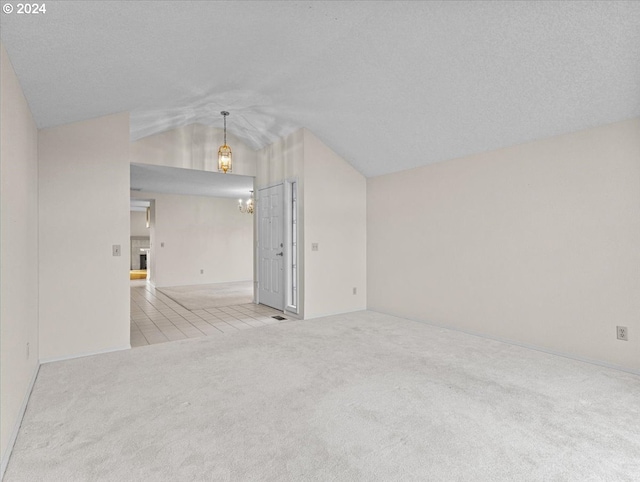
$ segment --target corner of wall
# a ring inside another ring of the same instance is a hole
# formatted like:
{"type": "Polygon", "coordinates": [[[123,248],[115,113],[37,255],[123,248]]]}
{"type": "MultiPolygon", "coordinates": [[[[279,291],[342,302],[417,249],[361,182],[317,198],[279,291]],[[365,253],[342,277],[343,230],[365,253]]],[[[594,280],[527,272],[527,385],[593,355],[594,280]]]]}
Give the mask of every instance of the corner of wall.
{"type": "Polygon", "coordinates": [[[0,454],[2,473],[6,468],[38,369],[38,284],[38,203],[37,126],[5,48],[0,43],[0,183],[0,298],[0,454]]]}
{"type": "Polygon", "coordinates": [[[2,481],[11,456],[13,448],[15,444],[24,415],[40,369],[40,363],[37,363],[34,369],[20,405],[18,414],[12,428],[7,446],[3,452],[0,461],[0,481],[2,481]]]}

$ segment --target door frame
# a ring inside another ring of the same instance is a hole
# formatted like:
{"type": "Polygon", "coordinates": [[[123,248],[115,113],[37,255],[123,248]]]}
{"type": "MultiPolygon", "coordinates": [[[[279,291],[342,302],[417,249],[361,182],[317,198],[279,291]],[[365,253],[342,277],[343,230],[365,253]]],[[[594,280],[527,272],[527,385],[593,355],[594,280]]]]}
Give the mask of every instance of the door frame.
{"type": "Polygon", "coordinates": [[[284,209],[285,209],[283,226],[284,230],[285,260],[284,292],[285,296],[284,303],[284,311],[290,313],[298,315],[300,312],[300,262],[300,218],[298,180],[297,178],[293,178],[284,180],[284,209]],[[295,219],[295,226],[293,223],[295,219]]]}

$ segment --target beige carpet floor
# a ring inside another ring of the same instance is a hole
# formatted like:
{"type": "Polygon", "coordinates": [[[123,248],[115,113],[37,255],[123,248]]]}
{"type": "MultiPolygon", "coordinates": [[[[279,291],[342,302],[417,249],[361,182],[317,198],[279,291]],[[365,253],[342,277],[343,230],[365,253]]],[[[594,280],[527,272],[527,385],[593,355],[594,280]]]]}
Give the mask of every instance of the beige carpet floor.
{"type": "Polygon", "coordinates": [[[236,282],[209,284],[155,288],[157,290],[167,296],[188,310],[198,310],[245,304],[253,302],[253,281],[242,281],[236,282]]]}
{"type": "Polygon", "coordinates": [[[6,481],[383,481],[637,481],[640,473],[640,377],[626,373],[376,313],[360,312],[308,321],[285,323],[222,337],[190,339],[42,366],[7,470],[6,481]]]}

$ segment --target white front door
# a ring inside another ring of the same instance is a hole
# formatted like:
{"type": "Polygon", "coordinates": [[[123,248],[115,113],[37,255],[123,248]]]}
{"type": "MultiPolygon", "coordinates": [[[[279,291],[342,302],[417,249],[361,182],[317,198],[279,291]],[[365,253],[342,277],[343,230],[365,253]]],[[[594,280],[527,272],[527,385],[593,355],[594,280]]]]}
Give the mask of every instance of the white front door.
{"type": "Polygon", "coordinates": [[[284,254],[283,195],[283,184],[259,190],[257,206],[259,218],[258,244],[259,262],[259,277],[258,281],[259,287],[259,303],[267,305],[280,310],[284,309],[284,254]]]}

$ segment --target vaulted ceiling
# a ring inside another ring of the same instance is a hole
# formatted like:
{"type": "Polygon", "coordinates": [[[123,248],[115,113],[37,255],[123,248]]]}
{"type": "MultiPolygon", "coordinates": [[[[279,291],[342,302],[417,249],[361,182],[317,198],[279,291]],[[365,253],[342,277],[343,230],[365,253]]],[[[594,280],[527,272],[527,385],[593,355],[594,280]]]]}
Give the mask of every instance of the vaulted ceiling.
{"type": "Polygon", "coordinates": [[[366,176],[374,176],[634,117],[640,115],[640,2],[547,2],[291,1],[161,1],[46,1],[46,13],[35,15],[0,14],[2,38],[38,125],[42,128],[123,111],[132,112],[131,137],[135,139],[193,122],[222,127],[221,109],[231,111],[227,128],[255,150],[300,127],[306,127],[366,176]]]}

